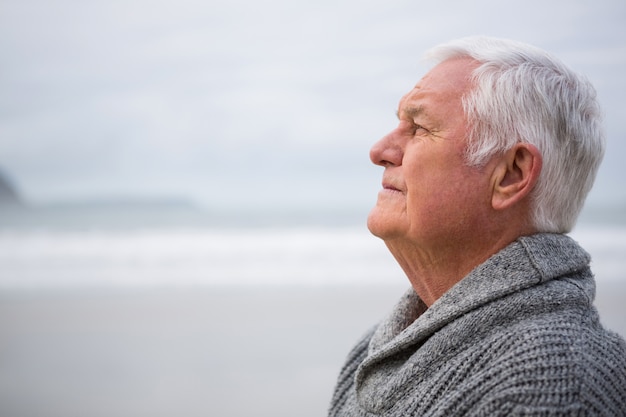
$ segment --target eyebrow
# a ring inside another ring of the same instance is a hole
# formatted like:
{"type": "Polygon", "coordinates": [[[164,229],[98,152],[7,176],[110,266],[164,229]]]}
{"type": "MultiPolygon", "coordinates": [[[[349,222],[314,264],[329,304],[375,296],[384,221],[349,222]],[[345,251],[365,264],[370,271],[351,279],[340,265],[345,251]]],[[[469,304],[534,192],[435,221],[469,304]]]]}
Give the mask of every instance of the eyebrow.
{"type": "Polygon", "coordinates": [[[425,110],[423,106],[419,105],[418,106],[414,106],[403,108],[401,112],[398,110],[396,113],[397,118],[400,119],[400,113],[404,114],[410,118],[414,118],[418,115],[425,113],[425,110]]]}

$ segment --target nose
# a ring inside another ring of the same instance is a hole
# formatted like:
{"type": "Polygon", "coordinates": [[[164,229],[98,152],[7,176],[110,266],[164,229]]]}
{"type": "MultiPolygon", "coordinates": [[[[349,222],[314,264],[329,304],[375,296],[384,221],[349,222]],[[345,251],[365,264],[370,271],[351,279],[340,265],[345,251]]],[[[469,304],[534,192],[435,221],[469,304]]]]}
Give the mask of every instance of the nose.
{"type": "Polygon", "coordinates": [[[370,151],[370,160],[376,165],[385,167],[394,166],[399,166],[402,164],[403,152],[401,145],[397,137],[397,129],[390,132],[373,145],[370,151]]]}

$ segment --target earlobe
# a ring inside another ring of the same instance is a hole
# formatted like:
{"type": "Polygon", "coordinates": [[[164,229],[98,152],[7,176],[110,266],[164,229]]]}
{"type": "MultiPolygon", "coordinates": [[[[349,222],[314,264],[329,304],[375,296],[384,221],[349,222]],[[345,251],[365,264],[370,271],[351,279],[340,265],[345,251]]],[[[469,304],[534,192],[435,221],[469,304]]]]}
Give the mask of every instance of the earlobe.
{"type": "Polygon", "coordinates": [[[492,207],[496,210],[503,210],[508,208],[525,199],[532,191],[539,177],[542,165],[542,158],[538,149],[533,145],[526,143],[518,143],[502,156],[493,173],[494,182],[492,198],[492,207]]]}

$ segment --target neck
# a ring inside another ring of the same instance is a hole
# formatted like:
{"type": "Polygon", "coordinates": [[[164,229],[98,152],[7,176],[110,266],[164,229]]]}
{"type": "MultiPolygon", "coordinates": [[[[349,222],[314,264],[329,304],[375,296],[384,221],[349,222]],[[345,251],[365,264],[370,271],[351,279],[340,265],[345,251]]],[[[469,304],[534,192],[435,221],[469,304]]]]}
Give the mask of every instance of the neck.
{"type": "Polygon", "coordinates": [[[482,233],[478,235],[471,236],[464,240],[457,237],[450,239],[445,244],[430,248],[425,248],[416,243],[403,239],[398,239],[385,242],[387,246],[407,276],[413,288],[427,306],[431,305],[453,286],[478,266],[522,235],[533,234],[532,230],[522,231],[518,230],[507,233],[482,233]],[[496,235],[497,238],[489,238],[496,235]]]}

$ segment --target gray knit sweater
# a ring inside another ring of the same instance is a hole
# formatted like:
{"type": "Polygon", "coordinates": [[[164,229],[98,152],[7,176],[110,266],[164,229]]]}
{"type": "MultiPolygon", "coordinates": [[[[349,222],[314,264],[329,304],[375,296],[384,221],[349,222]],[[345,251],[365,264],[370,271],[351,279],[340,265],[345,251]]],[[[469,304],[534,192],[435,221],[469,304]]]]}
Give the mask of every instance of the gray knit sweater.
{"type": "Polygon", "coordinates": [[[425,305],[412,290],[408,291],[387,318],[360,341],[350,354],[339,377],[329,412],[331,416],[626,416],[626,344],[619,336],[604,329],[592,304],[595,293],[595,284],[589,268],[589,255],[566,235],[539,234],[520,239],[490,258],[453,287],[424,312],[425,305]]]}

